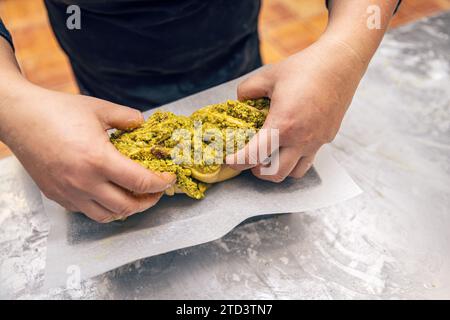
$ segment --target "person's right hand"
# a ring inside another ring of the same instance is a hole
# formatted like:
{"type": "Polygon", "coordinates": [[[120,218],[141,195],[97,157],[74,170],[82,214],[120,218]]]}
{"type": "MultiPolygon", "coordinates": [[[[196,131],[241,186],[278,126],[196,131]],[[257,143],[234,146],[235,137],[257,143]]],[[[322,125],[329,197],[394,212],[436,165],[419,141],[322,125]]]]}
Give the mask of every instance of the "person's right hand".
{"type": "Polygon", "coordinates": [[[24,93],[2,101],[3,107],[8,108],[7,119],[3,119],[1,125],[1,137],[11,149],[46,196],[60,204],[70,211],[82,212],[94,220],[103,223],[127,217],[135,213],[141,212],[155,205],[168,187],[174,184],[176,178],[173,174],[152,172],[119,153],[110,142],[106,131],[111,128],[128,129],[141,125],[143,119],[142,114],[137,110],[86,96],[66,94],[47,90],[31,85],[26,87],[24,93]]]}

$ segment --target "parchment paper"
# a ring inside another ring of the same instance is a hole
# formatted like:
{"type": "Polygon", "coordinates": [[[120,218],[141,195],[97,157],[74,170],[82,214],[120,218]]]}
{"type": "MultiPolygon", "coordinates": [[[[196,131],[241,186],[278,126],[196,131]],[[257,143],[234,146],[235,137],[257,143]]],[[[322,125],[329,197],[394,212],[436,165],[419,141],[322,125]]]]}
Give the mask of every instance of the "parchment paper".
{"type": "MultiPolygon", "coordinates": [[[[254,216],[298,212],[317,209],[335,204],[358,195],[361,191],[349,176],[330,155],[325,146],[318,154],[313,167],[302,180],[288,179],[279,185],[255,179],[250,173],[244,173],[236,178],[216,185],[208,190],[206,198],[200,201],[191,199],[184,195],[163,198],[154,208],[130,218],[124,222],[115,222],[108,224],[98,224],[79,214],[70,213],[54,202],[43,197],[43,202],[52,224],[48,242],[45,282],[45,288],[65,285],[76,269],[82,279],[95,276],[136,260],[211,241],[223,236],[245,220],[254,216]]],[[[237,85],[241,79],[233,81],[183,99],[159,108],[187,115],[205,105],[220,102],[235,97],[237,85]]],[[[154,109],[145,113],[146,117],[157,109],[154,109]]]]}

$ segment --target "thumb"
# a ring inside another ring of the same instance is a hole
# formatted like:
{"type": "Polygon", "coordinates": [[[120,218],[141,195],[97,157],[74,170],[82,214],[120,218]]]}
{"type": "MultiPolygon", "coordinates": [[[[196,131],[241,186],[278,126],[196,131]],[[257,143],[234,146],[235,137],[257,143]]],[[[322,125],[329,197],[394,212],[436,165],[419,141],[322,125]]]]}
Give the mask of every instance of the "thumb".
{"type": "Polygon", "coordinates": [[[105,129],[109,129],[113,128],[125,130],[135,128],[139,126],[143,123],[144,119],[142,114],[139,110],[108,102],[104,101],[97,110],[97,114],[104,125],[105,129]]]}
{"type": "Polygon", "coordinates": [[[278,131],[273,129],[270,125],[270,123],[266,121],[266,122],[256,135],[252,137],[245,147],[239,150],[234,154],[228,155],[225,160],[226,164],[233,169],[240,171],[246,170],[254,167],[268,159],[275,151],[279,149],[279,142],[278,131]]]}
{"type": "Polygon", "coordinates": [[[261,71],[260,72],[246,79],[238,85],[237,92],[238,100],[242,101],[249,99],[254,99],[266,97],[270,97],[272,92],[272,82],[267,72],[261,71]]]}

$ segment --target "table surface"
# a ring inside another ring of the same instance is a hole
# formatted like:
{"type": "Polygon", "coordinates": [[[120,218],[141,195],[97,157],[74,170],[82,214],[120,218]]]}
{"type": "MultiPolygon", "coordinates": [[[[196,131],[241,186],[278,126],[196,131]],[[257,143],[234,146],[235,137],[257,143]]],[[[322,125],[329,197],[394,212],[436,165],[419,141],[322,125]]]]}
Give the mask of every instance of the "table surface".
{"type": "Polygon", "coordinates": [[[315,211],[255,219],[242,224],[223,238],[210,243],[141,260],[84,282],[80,288],[41,290],[45,265],[46,242],[49,226],[37,188],[12,157],[0,161],[0,298],[64,298],[68,299],[205,298],[243,299],[264,298],[287,299],[291,298],[322,299],[359,298],[450,298],[450,16],[449,12],[392,31],[386,37],[358,91],[337,138],[332,144],[333,154],[364,191],[363,195],[339,205],[315,211]]]}

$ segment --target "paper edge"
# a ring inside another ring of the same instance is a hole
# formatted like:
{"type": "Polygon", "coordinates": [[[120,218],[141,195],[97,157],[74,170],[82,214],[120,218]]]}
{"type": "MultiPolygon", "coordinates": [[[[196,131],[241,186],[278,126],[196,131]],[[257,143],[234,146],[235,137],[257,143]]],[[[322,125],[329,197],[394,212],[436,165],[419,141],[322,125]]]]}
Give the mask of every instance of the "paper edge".
{"type": "MultiPolygon", "coordinates": [[[[88,279],[102,274],[138,260],[210,242],[221,238],[230,232],[243,222],[251,218],[266,215],[273,215],[280,214],[280,212],[267,212],[262,214],[249,212],[239,216],[235,214],[231,220],[229,216],[223,225],[222,223],[221,231],[210,234],[207,232],[201,232],[199,237],[193,241],[190,239],[182,239],[181,243],[174,246],[170,245],[167,241],[161,242],[161,246],[156,250],[148,243],[130,240],[130,237],[139,237],[140,233],[146,230],[140,230],[134,233],[129,233],[123,236],[117,235],[114,241],[114,247],[110,247],[105,254],[113,256],[115,252],[120,252],[122,256],[119,262],[116,258],[108,260],[108,258],[102,257],[102,262],[105,266],[102,272],[90,272],[89,266],[95,258],[91,257],[90,263],[84,264],[79,261],[74,261],[66,266],[75,265],[79,265],[83,271],[80,276],[82,280],[88,279]],[[129,255],[123,255],[124,252],[129,252],[129,255]]],[[[47,289],[62,286],[69,275],[61,269],[57,267],[55,252],[51,248],[56,244],[65,240],[56,238],[67,232],[67,222],[64,215],[54,213],[61,210],[53,210],[50,208],[56,206],[62,209],[59,205],[43,197],[44,206],[51,220],[51,226],[48,241],[44,286],[47,289]],[[54,224],[60,228],[57,235],[55,234],[54,224]],[[52,264],[47,262],[53,260],[52,264]]],[[[342,183],[346,183],[345,189],[347,190],[345,194],[339,193],[331,196],[329,201],[322,203],[319,208],[311,208],[307,211],[327,207],[350,199],[362,193],[362,191],[341,165],[334,159],[328,146],[324,146],[319,152],[314,165],[319,173],[328,170],[333,170],[333,175],[339,174],[342,178],[336,179],[342,189],[342,183]],[[322,164],[331,160],[334,166],[327,167],[322,164]]],[[[205,215],[184,220],[180,222],[192,228],[196,219],[205,219],[205,215]]],[[[92,245],[96,247],[112,239],[98,240],[92,245]]],[[[330,184],[329,189],[336,190],[336,185],[330,184]]],[[[77,251],[76,247],[66,246],[71,250],[77,251]]],[[[88,247],[84,251],[91,251],[88,247]]],[[[168,226],[170,229],[170,222],[168,226]]]]}

